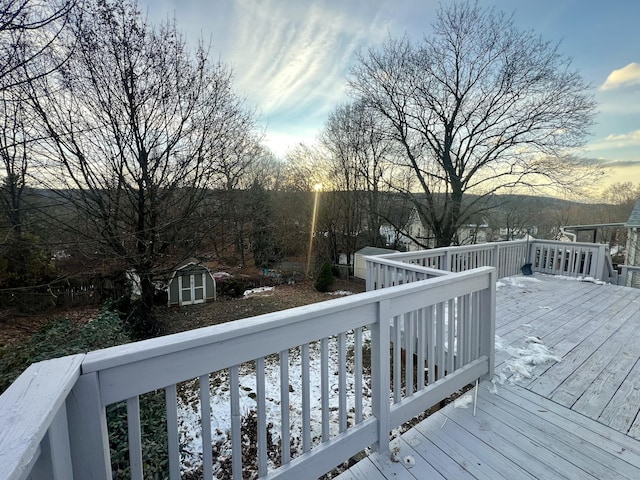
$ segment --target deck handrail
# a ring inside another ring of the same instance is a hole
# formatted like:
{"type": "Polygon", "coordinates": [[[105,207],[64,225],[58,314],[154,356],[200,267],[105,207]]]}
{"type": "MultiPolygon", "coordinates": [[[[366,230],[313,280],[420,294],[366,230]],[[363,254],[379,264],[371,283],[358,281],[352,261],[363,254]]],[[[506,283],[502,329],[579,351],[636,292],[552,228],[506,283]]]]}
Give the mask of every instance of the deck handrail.
{"type": "Polygon", "coordinates": [[[364,257],[367,264],[367,290],[384,288],[385,284],[392,285],[410,282],[425,276],[434,276],[451,272],[459,272],[483,266],[491,266],[497,269],[499,278],[520,274],[524,265],[528,264],[533,272],[545,273],[575,277],[589,277],[608,282],[617,283],[617,273],[612,265],[607,245],[578,242],[565,242],[550,240],[530,239],[488,243],[465,246],[452,246],[412,252],[404,252],[364,257]]]}
{"type": "MultiPolygon", "coordinates": [[[[492,378],[494,365],[495,301],[496,269],[486,267],[446,275],[228,323],[32,365],[0,398],[0,413],[9,407],[27,412],[21,416],[0,416],[0,459],[17,455],[19,468],[3,467],[1,479],[48,478],[55,466],[56,478],[108,480],[112,479],[106,406],[126,401],[131,478],[143,478],[140,432],[140,395],[158,389],[165,389],[168,426],[170,479],[180,478],[180,462],[176,383],[194,379],[207,386],[214,372],[228,371],[230,395],[233,477],[242,478],[240,390],[239,375],[246,361],[255,366],[258,435],[257,448],[259,478],[316,478],[368,446],[388,450],[389,431],[478,378],[492,378]],[[289,428],[281,429],[282,467],[268,470],[265,407],[265,364],[275,358],[280,367],[280,423],[290,426],[289,368],[292,350],[301,357],[302,404],[294,406],[302,411],[301,455],[291,458],[289,428]],[[314,441],[309,421],[310,399],[309,382],[312,365],[321,371],[322,434],[314,441]],[[335,406],[329,407],[331,395],[328,383],[329,350],[335,346],[338,391],[335,406]],[[363,391],[364,361],[364,344],[371,345],[370,407],[363,391]],[[62,364],[66,367],[42,385],[33,382],[34,372],[57,371],[62,364]],[[31,439],[28,443],[9,439],[4,425],[13,421],[12,429],[31,439]],[[353,398],[346,398],[346,382],[351,374],[355,383],[353,398]],[[347,348],[353,348],[353,373],[349,373],[346,364],[347,348]],[[329,432],[330,416],[336,407],[337,432],[329,432]],[[29,419],[33,406],[42,407],[47,413],[29,419]],[[403,344],[403,335],[416,341],[403,344]],[[399,346],[407,349],[403,360],[399,346]],[[22,398],[32,403],[27,409],[22,398]]],[[[211,478],[211,431],[209,422],[202,422],[200,434],[206,446],[203,450],[203,476],[211,478]]],[[[202,412],[207,411],[211,400],[209,387],[199,390],[202,412]]]]}

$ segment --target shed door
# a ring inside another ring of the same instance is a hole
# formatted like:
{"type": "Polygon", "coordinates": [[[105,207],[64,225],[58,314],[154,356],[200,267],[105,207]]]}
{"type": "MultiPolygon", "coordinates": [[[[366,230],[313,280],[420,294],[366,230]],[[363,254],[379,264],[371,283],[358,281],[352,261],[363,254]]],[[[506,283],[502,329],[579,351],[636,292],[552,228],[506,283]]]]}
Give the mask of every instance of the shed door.
{"type": "Polygon", "coordinates": [[[179,285],[179,301],[180,305],[187,305],[191,304],[204,303],[206,299],[205,294],[205,273],[196,273],[198,274],[180,275],[178,279],[179,285]]]}
{"type": "Polygon", "coordinates": [[[192,293],[193,303],[203,303],[205,300],[205,274],[204,273],[200,274],[191,275],[190,282],[192,286],[192,293]]]}

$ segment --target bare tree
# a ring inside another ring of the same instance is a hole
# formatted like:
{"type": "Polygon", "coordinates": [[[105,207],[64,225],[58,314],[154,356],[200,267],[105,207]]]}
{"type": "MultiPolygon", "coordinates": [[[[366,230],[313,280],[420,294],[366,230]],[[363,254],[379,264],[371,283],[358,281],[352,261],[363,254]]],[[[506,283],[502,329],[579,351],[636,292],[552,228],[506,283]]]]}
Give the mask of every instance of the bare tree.
{"type": "Polygon", "coordinates": [[[284,161],[278,158],[270,149],[263,147],[248,171],[248,178],[252,185],[257,182],[265,189],[271,191],[279,191],[283,186],[286,168],[284,161]]]}
{"type": "Polygon", "coordinates": [[[59,72],[32,84],[31,100],[50,139],[44,152],[46,160],[40,168],[40,181],[65,197],[77,212],[76,222],[66,226],[76,232],[94,252],[114,259],[137,274],[140,280],[142,313],[142,334],[153,334],[155,326],[151,316],[155,281],[192,252],[206,233],[206,225],[197,213],[209,194],[209,188],[217,178],[220,157],[224,153],[217,147],[229,138],[228,125],[235,125],[230,119],[239,114],[237,96],[232,92],[232,74],[223,64],[213,64],[202,47],[191,53],[175,24],[167,23],[155,28],[147,24],[133,0],[93,0],[82,10],[75,10],[70,23],[75,39],[73,55],[59,72]]]}
{"type": "Polygon", "coordinates": [[[619,182],[611,185],[604,190],[602,194],[602,199],[606,202],[618,207],[615,213],[624,220],[629,216],[637,200],[640,200],[640,183],[635,184],[632,182],[619,182]]]}
{"type": "Polygon", "coordinates": [[[286,191],[299,191],[314,192],[314,185],[326,183],[327,181],[322,155],[317,146],[307,144],[302,142],[287,150],[285,161],[287,171],[281,183],[282,189],[286,191]]]}
{"type": "Polygon", "coordinates": [[[9,229],[13,236],[20,237],[22,230],[22,201],[25,188],[28,163],[30,152],[30,124],[25,110],[25,106],[21,100],[12,96],[9,90],[1,90],[0,95],[0,158],[5,176],[0,187],[0,199],[2,203],[9,229]]]}
{"type": "Polygon", "coordinates": [[[438,246],[450,244],[458,227],[483,208],[485,199],[493,193],[514,187],[545,188],[565,188],[579,186],[588,170],[578,160],[567,153],[581,145],[594,115],[594,101],[580,75],[571,68],[570,61],[559,53],[557,46],[544,41],[533,33],[518,30],[509,16],[470,2],[456,2],[440,8],[432,36],[416,44],[406,38],[398,39],[389,38],[379,49],[373,49],[361,55],[350,76],[350,85],[354,94],[382,116],[403,152],[397,164],[411,171],[419,191],[400,188],[414,203],[423,221],[433,232],[438,246]],[[478,193],[472,200],[466,193],[478,193]]]}
{"type": "Polygon", "coordinates": [[[248,245],[247,239],[250,220],[247,216],[247,196],[245,192],[251,185],[253,168],[262,155],[261,134],[257,131],[254,111],[247,109],[242,99],[236,98],[230,105],[215,135],[211,136],[212,148],[218,152],[214,171],[213,184],[218,190],[218,207],[216,212],[217,227],[214,231],[213,244],[217,252],[225,251],[228,243],[232,245],[241,265],[246,263],[245,253],[248,245]]]}
{"type": "Polygon", "coordinates": [[[374,120],[376,112],[370,110],[360,101],[339,106],[331,113],[320,135],[320,142],[327,153],[326,168],[330,185],[339,192],[335,199],[337,206],[330,210],[338,223],[337,228],[342,238],[341,247],[350,257],[356,252],[358,235],[365,234],[369,245],[378,245],[380,236],[382,192],[385,188],[384,175],[387,169],[391,147],[388,136],[381,132],[374,120]]]}
{"type": "Polygon", "coordinates": [[[76,0],[0,0],[0,115],[0,156],[4,178],[1,185],[2,199],[10,229],[13,236],[20,237],[22,230],[23,195],[25,190],[32,148],[33,137],[35,133],[28,107],[22,96],[21,87],[32,78],[45,75],[55,70],[66,58],[55,51],[57,43],[63,33],[70,9],[76,4],[76,0]]]}
{"type": "Polygon", "coordinates": [[[6,89],[20,85],[28,80],[23,71],[37,63],[38,67],[37,75],[46,75],[57,68],[62,57],[53,53],[52,49],[63,32],[71,9],[77,4],[77,0],[0,0],[0,88],[6,89]]]}

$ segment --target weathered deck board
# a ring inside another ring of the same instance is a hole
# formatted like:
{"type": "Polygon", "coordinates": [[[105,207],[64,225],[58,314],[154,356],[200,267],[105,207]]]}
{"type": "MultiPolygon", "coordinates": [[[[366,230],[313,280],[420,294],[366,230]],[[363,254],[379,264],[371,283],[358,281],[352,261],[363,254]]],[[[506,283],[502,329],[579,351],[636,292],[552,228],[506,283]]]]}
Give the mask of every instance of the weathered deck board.
{"type": "MultiPolygon", "coordinates": [[[[618,355],[618,343],[627,336],[632,336],[640,323],[640,318],[635,317],[630,319],[622,311],[610,318],[593,317],[588,325],[584,325],[579,329],[567,328],[567,336],[561,341],[552,346],[557,354],[562,357],[562,362],[557,363],[550,366],[528,384],[527,388],[549,398],[562,384],[568,380],[575,371],[582,368],[582,384],[590,385],[600,372],[596,370],[589,371],[582,366],[593,356],[601,363],[614,358],[618,355]],[[595,329],[589,328],[598,325],[595,329]]],[[[583,315],[578,309],[577,315],[583,315]]]]}
{"type": "Polygon", "coordinates": [[[638,404],[640,404],[640,364],[636,363],[626,380],[615,393],[607,406],[599,417],[599,421],[619,431],[626,432],[630,429],[638,414],[638,404]]]}
{"type": "Polygon", "coordinates": [[[479,394],[476,416],[473,416],[473,408],[457,409],[451,404],[439,412],[429,417],[403,435],[398,444],[400,460],[408,456],[415,458],[415,466],[409,468],[402,462],[392,463],[388,452],[375,453],[338,478],[345,480],[360,478],[429,479],[433,478],[488,479],[536,479],[543,478],[566,479],[640,479],[640,442],[574,412],[570,413],[582,417],[579,424],[572,415],[563,416],[568,409],[552,402],[553,409],[546,408],[545,399],[532,392],[513,386],[500,387],[498,394],[491,394],[483,383],[479,394]]]}
{"type": "MultiPolygon", "coordinates": [[[[590,356],[582,363],[578,365],[575,369],[551,394],[550,398],[563,405],[571,407],[576,403],[579,398],[586,397],[578,406],[582,405],[587,408],[591,408],[591,403],[606,405],[611,398],[611,391],[615,392],[625,378],[620,369],[620,363],[627,360],[629,364],[632,357],[638,358],[640,352],[635,334],[637,330],[637,322],[632,318],[627,318],[611,336],[604,340],[590,356]],[[609,370],[613,375],[609,375],[609,389],[598,388],[599,379],[607,367],[613,363],[617,370],[609,370]]],[[[621,313],[618,318],[622,319],[625,314],[621,313]]]]}
{"type": "MultiPolygon", "coordinates": [[[[538,276],[534,276],[520,288],[506,284],[497,290],[497,296],[500,300],[497,306],[500,312],[496,320],[496,328],[500,331],[500,335],[508,338],[510,332],[520,329],[523,324],[544,323],[551,318],[551,311],[562,312],[569,311],[575,305],[581,304],[591,299],[590,290],[598,286],[591,284],[585,288],[577,289],[566,289],[563,296],[550,296],[546,288],[545,282],[540,281],[538,276]]],[[[566,281],[559,285],[563,287],[571,282],[566,281]]]]}
{"type": "MultiPolygon", "coordinates": [[[[509,479],[518,478],[595,478],[640,479],[640,345],[636,340],[640,325],[640,289],[573,281],[537,274],[533,280],[506,285],[497,290],[496,334],[506,343],[521,348],[527,336],[537,336],[561,358],[561,362],[537,366],[530,381],[499,386],[497,394],[489,393],[488,383],[481,384],[475,418],[472,409],[456,409],[451,405],[429,417],[394,441],[399,448],[399,457],[412,456],[417,464],[409,469],[402,463],[391,462],[388,452],[373,453],[353,471],[344,473],[341,479],[368,478],[424,479],[439,478],[509,479]]],[[[505,352],[496,352],[496,373],[509,357],[505,352]]]]}

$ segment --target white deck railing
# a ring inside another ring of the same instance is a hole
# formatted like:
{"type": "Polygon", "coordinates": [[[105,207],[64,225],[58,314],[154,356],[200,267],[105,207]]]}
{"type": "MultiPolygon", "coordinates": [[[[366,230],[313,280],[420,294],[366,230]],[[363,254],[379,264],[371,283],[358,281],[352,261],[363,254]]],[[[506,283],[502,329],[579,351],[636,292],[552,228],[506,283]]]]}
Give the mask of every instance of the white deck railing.
{"type": "Polygon", "coordinates": [[[613,281],[615,276],[610,258],[608,245],[586,243],[550,241],[543,241],[537,240],[532,242],[529,254],[529,260],[534,271],[556,275],[563,275],[573,277],[589,277],[604,281],[613,281]]]}
{"type": "Polygon", "coordinates": [[[640,288],[640,266],[636,266],[622,265],[618,284],[620,285],[633,287],[640,288]]]}
{"type": "Polygon", "coordinates": [[[498,279],[519,274],[524,264],[530,264],[532,271],[536,272],[575,277],[588,277],[609,282],[616,283],[617,275],[612,266],[607,245],[556,241],[535,239],[528,242],[523,240],[489,243],[467,246],[447,247],[415,252],[406,252],[366,257],[367,271],[367,290],[373,290],[438,276],[444,275],[450,272],[460,272],[483,266],[496,267],[498,279]]]}
{"type": "MultiPolygon", "coordinates": [[[[112,474],[106,406],[126,402],[130,475],[134,479],[144,478],[140,410],[140,395],[160,389],[165,391],[167,424],[169,479],[179,479],[182,470],[179,427],[179,391],[187,380],[195,388],[202,420],[194,427],[204,446],[201,452],[203,478],[213,477],[211,415],[212,381],[228,390],[233,478],[242,478],[243,454],[257,456],[259,478],[316,478],[368,446],[388,450],[389,431],[479,378],[492,378],[494,365],[495,298],[496,270],[485,267],[457,274],[425,270],[412,277],[415,282],[256,317],[32,365],[0,398],[0,479],[46,478],[112,480],[112,474]],[[268,448],[267,433],[265,369],[279,369],[279,414],[281,455],[276,469],[268,448]],[[249,371],[255,378],[255,407],[257,411],[257,438],[248,449],[243,437],[240,399],[246,393],[240,384],[240,373],[249,371]],[[301,399],[297,405],[290,395],[291,358],[300,357],[301,399]],[[337,384],[329,385],[329,351],[335,352],[337,384]],[[320,425],[311,424],[311,409],[320,409],[320,425]],[[404,355],[393,345],[401,345],[403,337],[416,339],[406,345],[404,355]],[[300,448],[291,452],[291,438],[300,438],[300,448]],[[347,395],[347,383],[353,382],[352,395],[347,395]],[[311,378],[320,378],[319,385],[310,385],[311,378]],[[310,394],[318,386],[320,395],[310,394]],[[416,281],[432,275],[438,278],[416,281]]],[[[411,273],[409,268],[402,274],[406,279],[411,273]]]]}

